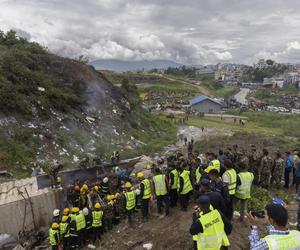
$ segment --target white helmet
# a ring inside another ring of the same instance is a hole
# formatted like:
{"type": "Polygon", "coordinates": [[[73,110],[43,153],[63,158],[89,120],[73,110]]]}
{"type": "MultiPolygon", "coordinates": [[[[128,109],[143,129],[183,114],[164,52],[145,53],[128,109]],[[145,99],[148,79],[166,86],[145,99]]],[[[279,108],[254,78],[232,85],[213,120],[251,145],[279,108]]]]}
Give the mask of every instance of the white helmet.
{"type": "Polygon", "coordinates": [[[83,215],[86,215],[84,216],[88,215],[89,211],[88,208],[84,207],[86,208],[83,208],[82,212],[83,210],[83,215]]]}
{"type": "Polygon", "coordinates": [[[104,183],[107,183],[108,181],[108,177],[105,177],[103,180],[104,183]]]}
{"type": "Polygon", "coordinates": [[[58,209],[54,209],[53,214],[54,218],[55,217],[59,216],[60,212],[60,210],[58,209]]]}
{"type": "Polygon", "coordinates": [[[140,195],[141,191],[140,189],[136,189],[135,191],[136,195],[140,195]]]}

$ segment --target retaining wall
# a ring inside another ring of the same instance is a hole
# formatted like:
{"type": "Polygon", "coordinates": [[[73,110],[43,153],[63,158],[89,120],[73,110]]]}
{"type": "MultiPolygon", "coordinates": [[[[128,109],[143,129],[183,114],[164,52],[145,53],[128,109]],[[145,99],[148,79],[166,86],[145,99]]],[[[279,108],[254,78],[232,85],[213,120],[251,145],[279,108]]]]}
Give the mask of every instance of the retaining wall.
{"type": "Polygon", "coordinates": [[[35,221],[37,228],[50,225],[52,218],[52,213],[55,208],[63,209],[62,205],[64,200],[64,190],[55,190],[32,197],[31,198],[34,216],[34,221],[33,223],[33,217],[31,211],[30,203],[27,200],[27,211],[25,212],[25,200],[20,200],[9,203],[4,204],[0,206],[0,234],[5,233],[12,235],[17,238],[18,237],[18,233],[24,229],[27,230],[33,230],[35,221]]]}

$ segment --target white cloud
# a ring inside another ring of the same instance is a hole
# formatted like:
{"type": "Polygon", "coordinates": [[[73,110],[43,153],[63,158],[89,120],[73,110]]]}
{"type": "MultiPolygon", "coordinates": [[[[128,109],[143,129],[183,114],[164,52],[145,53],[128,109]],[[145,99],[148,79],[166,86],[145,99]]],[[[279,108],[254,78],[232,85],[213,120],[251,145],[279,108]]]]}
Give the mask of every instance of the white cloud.
{"type": "Polygon", "coordinates": [[[297,10],[300,6],[300,1],[286,0],[253,0],[249,1],[223,0],[208,1],[204,0],[188,0],[184,1],[176,0],[142,0],[138,1],[122,0],[69,0],[43,0],[39,1],[33,0],[1,0],[0,5],[0,29],[6,30],[11,29],[17,30],[19,34],[48,47],[52,51],[61,55],[71,57],[77,57],[82,54],[92,58],[147,59],[170,59],[185,63],[201,64],[222,61],[244,62],[250,63],[260,57],[269,57],[281,61],[298,61],[300,45],[299,41],[300,33],[299,27],[300,21],[297,10]]]}
{"type": "Polygon", "coordinates": [[[224,52],[215,52],[216,57],[220,60],[231,60],[232,58],[232,54],[230,52],[226,51],[224,52]]]}
{"type": "Polygon", "coordinates": [[[294,41],[289,43],[288,43],[286,51],[287,49],[287,51],[294,50],[300,50],[300,43],[298,41],[294,41]]]}

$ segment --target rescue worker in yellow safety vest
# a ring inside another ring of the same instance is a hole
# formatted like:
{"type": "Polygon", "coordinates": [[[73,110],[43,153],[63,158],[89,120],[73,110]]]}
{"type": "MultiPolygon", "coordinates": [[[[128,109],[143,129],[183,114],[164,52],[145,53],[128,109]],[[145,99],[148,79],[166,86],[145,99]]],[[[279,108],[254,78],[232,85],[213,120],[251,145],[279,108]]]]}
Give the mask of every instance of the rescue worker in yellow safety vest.
{"type": "Polygon", "coordinates": [[[53,222],[50,229],[49,230],[49,240],[51,247],[52,250],[58,250],[58,246],[60,242],[60,237],[59,224],[55,222],[53,222]]]}
{"type": "Polygon", "coordinates": [[[143,172],[139,172],[138,174],[137,172],[137,177],[140,182],[140,193],[141,205],[142,221],[145,221],[148,217],[149,207],[149,203],[151,196],[151,183],[149,179],[144,178],[144,176],[143,172]]]}
{"type": "Polygon", "coordinates": [[[191,177],[189,169],[189,167],[186,163],[182,163],[184,164],[183,167],[184,168],[180,175],[179,180],[179,191],[178,189],[180,203],[182,212],[183,211],[187,211],[188,204],[189,202],[189,198],[193,190],[191,177]]]}
{"type": "Polygon", "coordinates": [[[179,177],[178,169],[173,164],[172,169],[169,174],[169,176],[170,184],[169,182],[170,188],[170,207],[175,207],[177,205],[178,197],[178,193],[179,177]]]}
{"type": "Polygon", "coordinates": [[[128,218],[128,222],[131,226],[132,222],[132,218],[134,214],[136,203],[136,193],[132,190],[132,184],[130,182],[126,182],[125,185],[125,190],[126,190],[124,194],[125,195],[127,216],[128,218]]]}
{"type": "Polygon", "coordinates": [[[79,247],[78,238],[78,233],[76,227],[76,213],[79,212],[79,208],[77,207],[73,207],[71,211],[71,214],[69,215],[70,219],[70,232],[69,245],[71,249],[75,249],[79,247]]]}
{"type": "Polygon", "coordinates": [[[194,243],[194,250],[201,250],[203,249],[208,250],[214,250],[227,249],[230,244],[227,235],[231,234],[232,226],[228,219],[222,213],[215,209],[210,205],[210,201],[208,196],[202,195],[198,200],[198,204],[200,212],[198,217],[194,216],[193,220],[193,224],[191,225],[190,230],[191,235],[197,235],[197,238],[193,237],[194,240],[197,239],[197,244],[194,243]]]}
{"type": "Polygon", "coordinates": [[[64,215],[62,218],[60,225],[60,238],[62,242],[63,246],[63,249],[69,249],[69,245],[70,229],[70,220],[69,216],[64,215]]]}
{"type": "Polygon", "coordinates": [[[195,183],[195,187],[197,187],[197,190],[199,188],[201,179],[202,177],[202,172],[203,172],[201,164],[201,160],[198,156],[196,159],[196,165],[197,167],[195,171],[196,182],[195,183]]]}
{"type": "Polygon", "coordinates": [[[237,202],[240,202],[240,220],[242,221],[244,220],[245,210],[247,210],[247,202],[251,197],[251,189],[254,178],[254,177],[253,173],[249,172],[245,163],[241,162],[238,163],[238,168],[242,170],[241,171],[237,176],[237,188],[236,190],[235,197],[237,200],[237,202]]]}
{"type": "Polygon", "coordinates": [[[101,240],[101,235],[103,232],[102,228],[103,222],[103,211],[100,210],[101,206],[100,203],[96,202],[94,206],[94,210],[92,212],[92,220],[93,238],[93,242],[94,246],[97,240],[97,239],[101,240]]]}
{"type": "Polygon", "coordinates": [[[290,230],[287,228],[288,218],[288,213],[285,207],[279,204],[270,204],[265,207],[264,214],[266,223],[271,226],[268,227],[269,231],[268,235],[262,239],[260,239],[257,226],[258,225],[258,221],[251,213],[247,213],[247,218],[251,225],[252,230],[249,236],[250,244],[250,250],[258,249],[261,250],[293,250],[300,249],[300,232],[296,230],[290,230]]]}
{"type": "Polygon", "coordinates": [[[84,214],[80,211],[78,207],[73,207],[72,210],[71,220],[70,227],[70,233],[72,245],[74,244],[78,246],[81,246],[84,240],[83,238],[84,236],[84,231],[86,227],[86,223],[84,214]],[[77,239],[77,243],[76,241],[77,239]]]}
{"type": "MultiPolygon", "coordinates": [[[[153,185],[157,202],[157,210],[158,214],[161,214],[163,210],[163,206],[165,210],[165,216],[167,216],[169,215],[169,205],[168,186],[168,181],[166,175],[162,174],[160,169],[156,167],[155,171],[155,175],[153,178],[153,185]]],[[[163,218],[164,216],[162,215],[159,217],[163,218]]]]}
{"type": "Polygon", "coordinates": [[[221,165],[220,162],[217,158],[216,154],[212,153],[209,154],[209,159],[210,161],[208,166],[205,170],[206,173],[209,173],[211,169],[216,169],[220,172],[221,165]]]}
{"type": "Polygon", "coordinates": [[[230,159],[225,159],[224,162],[224,168],[226,169],[222,176],[222,178],[223,182],[227,185],[230,198],[230,200],[228,204],[227,205],[228,213],[229,217],[227,216],[229,220],[231,220],[233,216],[234,209],[233,208],[234,199],[236,191],[237,181],[237,174],[234,168],[233,169],[233,164],[230,159]]]}

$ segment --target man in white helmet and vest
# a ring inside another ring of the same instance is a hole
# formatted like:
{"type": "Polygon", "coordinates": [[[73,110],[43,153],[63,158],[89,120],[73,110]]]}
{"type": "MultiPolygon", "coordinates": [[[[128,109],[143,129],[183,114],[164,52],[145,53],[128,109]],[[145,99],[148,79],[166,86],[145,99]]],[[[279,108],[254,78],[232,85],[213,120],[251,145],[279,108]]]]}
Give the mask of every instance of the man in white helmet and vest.
{"type": "Polygon", "coordinates": [[[229,240],[227,235],[231,233],[232,225],[224,215],[216,209],[211,206],[209,196],[203,195],[198,199],[199,211],[199,217],[193,217],[193,223],[190,228],[190,232],[195,242],[194,247],[195,250],[200,250],[204,249],[209,250],[214,250],[227,249],[230,244],[229,240]]]}
{"type": "Polygon", "coordinates": [[[247,213],[247,218],[250,223],[252,228],[251,233],[248,238],[250,242],[250,250],[295,250],[300,249],[300,232],[296,230],[290,230],[287,228],[288,218],[288,213],[286,209],[282,205],[276,204],[270,204],[265,207],[264,213],[265,219],[268,225],[269,234],[261,240],[259,236],[257,227],[258,221],[251,213],[247,213]]]}

